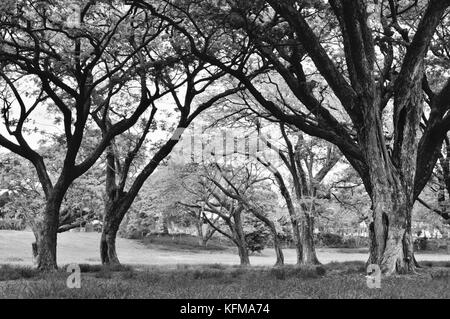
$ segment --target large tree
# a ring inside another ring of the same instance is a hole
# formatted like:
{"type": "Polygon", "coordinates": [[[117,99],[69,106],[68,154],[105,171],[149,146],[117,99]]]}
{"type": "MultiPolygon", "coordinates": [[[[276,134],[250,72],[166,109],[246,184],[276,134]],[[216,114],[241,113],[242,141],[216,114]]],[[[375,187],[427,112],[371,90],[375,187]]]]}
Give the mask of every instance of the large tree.
{"type": "Polygon", "coordinates": [[[140,6],[171,24],[190,42],[192,52],[204,60],[221,68],[241,81],[264,109],[280,121],[293,125],[308,134],[322,138],[336,145],[359,174],[372,201],[373,219],[373,241],[369,261],[380,265],[384,274],[415,271],[411,232],[411,210],[416,199],[428,181],[437,160],[442,142],[450,126],[449,107],[450,81],[442,78],[443,85],[433,88],[428,85],[426,57],[436,30],[450,5],[449,0],[414,1],[404,6],[394,0],[372,2],[361,0],[301,1],[288,0],[236,1],[191,2],[185,3],[167,1],[168,10],[140,1],[134,1],[135,5],[140,6]],[[260,59],[274,67],[278,76],[288,85],[295,100],[294,104],[275,101],[259,90],[258,83],[248,78],[245,69],[233,67],[233,58],[248,48],[257,48],[260,59]],[[219,55],[210,51],[218,38],[222,43],[225,39],[237,39],[219,55]],[[317,85],[317,77],[323,80],[333,102],[321,99],[317,92],[323,89],[317,85]],[[203,21],[210,17],[210,24],[221,25],[224,32],[197,23],[201,17],[203,21]],[[386,121],[392,123],[392,142],[384,135],[386,121]],[[419,131],[422,118],[426,120],[424,132],[419,131]],[[389,106],[392,110],[390,115],[385,112],[389,106]],[[426,94],[427,104],[423,103],[426,94]]]}
{"type": "Polygon", "coordinates": [[[156,91],[150,80],[156,77],[162,65],[172,58],[165,55],[155,55],[153,60],[144,62],[139,55],[154,51],[151,44],[161,37],[168,24],[155,19],[146,19],[144,23],[136,25],[133,18],[142,13],[119,2],[81,1],[73,8],[64,1],[38,2],[25,0],[2,3],[0,25],[0,72],[1,84],[4,88],[2,99],[3,128],[0,137],[0,145],[31,162],[36,170],[45,198],[45,207],[36,222],[38,268],[44,270],[55,269],[57,265],[56,258],[57,236],[61,204],[66,193],[73,181],[84,174],[98,159],[113,137],[122,133],[135,124],[156,99],[169,92],[156,91]],[[53,119],[55,124],[64,134],[64,152],[59,175],[51,178],[44,156],[32,147],[32,133],[39,128],[32,121],[43,118],[36,113],[47,107],[53,110],[47,113],[46,120],[53,119]],[[92,123],[92,114],[97,114],[102,121],[111,117],[112,122],[107,131],[87,155],[79,151],[85,141],[86,128],[92,123]],[[121,95],[139,96],[138,102],[129,106],[125,113],[116,108],[121,95]],[[143,32],[133,32],[136,28],[143,32]]]}

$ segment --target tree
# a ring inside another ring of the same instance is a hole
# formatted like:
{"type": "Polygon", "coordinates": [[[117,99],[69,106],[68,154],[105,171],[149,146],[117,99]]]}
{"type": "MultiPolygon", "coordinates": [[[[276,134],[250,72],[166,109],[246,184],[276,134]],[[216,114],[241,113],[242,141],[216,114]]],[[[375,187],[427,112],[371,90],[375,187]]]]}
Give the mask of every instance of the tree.
{"type": "MultiPolygon", "coordinates": [[[[171,63],[170,68],[160,72],[160,78],[154,83],[158,90],[161,85],[172,95],[172,104],[164,100],[164,104],[174,106],[177,114],[172,114],[173,118],[178,117],[173,129],[169,131],[170,136],[163,143],[153,145],[152,153],[146,163],[135,175],[133,180],[129,182],[130,174],[130,169],[144,145],[152,126],[156,125],[155,116],[158,110],[155,102],[148,118],[144,122],[140,132],[133,142],[131,147],[126,154],[120,153],[112,142],[108,148],[106,155],[106,196],[104,222],[100,250],[102,264],[118,264],[119,260],[117,256],[115,245],[116,236],[121,222],[144,184],[161,162],[165,160],[179,141],[183,132],[197,116],[215,104],[219,103],[225,98],[241,90],[240,86],[228,88],[225,77],[226,73],[206,63],[194,59],[185,53],[181,43],[171,42],[172,51],[171,57],[177,58],[177,63],[171,63]]],[[[101,119],[96,119],[105,136],[108,131],[108,121],[102,123],[101,119]]],[[[144,59],[142,54],[140,59],[144,59]]]]}
{"type": "Polygon", "coordinates": [[[215,162],[212,171],[207,170],[205,177],[206,181],[201,182],[208,191],[208,196],[205,202],[205,210],[221,217],[230,229],[232,235],[225,233],[215,226],[205,217],[212,227],[216,228],[216,230],[232,240],[238,247],[239,255],[241,259],[241,264],[249,264],[248,251],[248,244],[246,240],[251,238],[245,235],[244,222],[245,212],[249,213],[264,223],[271,233],[276,254],[276,261],[275,265],[284,265],[284,256],[282,251],[279,233],[275,223],[270,216],[274,209],[273,204],[277,196],[271,196],[267,190],[263,191],[268,185],[262,185],[263,182],[268,180],[268,176],[263,176],[261,171],[256,164],[249,162],[240,167],[234,167],[230,165],[221,166],[215,162]],[[212,197],[212,202],[208,201],[209,197],[212,197]],[[222,213],[223,208],[228,213],[222,213]]]}
{"type": "Polygon", "coordinates": [[[134,125],[155,100],[168,92],[153,91],[149,81],[170,58],[166,56],[157,56],[153,60],[144,63],[139,55],[151,51],[151,44],[163,34],[167,25],[153,18],[136,27],[146,32],[135,34],[132,19],[141,13],[119,2],[81,1],[73,14],[65,1],[40,2],[24,1],[2,3],[2,17],[0,21],[0,73],[2,89],[2,112],[4,128],[8,135],[0,134],[0,145],[26,159],[34,166],[45,197],[45,204],[36,222],[37,235],[38,269],[51,270],[57,267],[56,256],[57,238],[60,210],[63,199],[72,182],[89,170],[99,158],[112,139],[134,125]],[[30,146],[30,140],[26,133],[36,131],[32,118],[41,106],[50,106],[55,112],[49,113],[64,133],[65,152],[59,176],[51,178],[42,155],[30,146]],[[107,131],[89,154],[81,154],[80,149],[84,139],[86,127],[93,122],[92,115],[97,115],[102,122],[110,118],[112,122],[107,131]],[[121,114],[116,106],[121,94],[139,96],[139,101],[121,114]],[[131,87],[140,88],[136,90],[122,90],[131,87]]]}
{"type": "Polygon", "coordinates": [[[221,25],[231,39],[240,36],[239,48],[228,48],[227,57],[236,56],[247,48],[257,48],[260,60],[273,66],[278,76],[287,84],[296,100],[296,105],[285,104],[274,101],[259,91],[257,83],[246,76],[246,69],[234,68],[231,60],[209,53],[212,42],[198,39],[210,39],[217,29],[202,29],[192,34],[191,25],[197,21],[199,4],[190,3],[185,5],[168,2],[169,6],[185,19],[181,23],[171,13],[141,1],[133,2],[171,24],[188,39],[193,53],[237,78],[247,89],[265,111],[278,120],[294,126],[306,133],[326,140],[337,146],[360,176],[372,201],[373,219],[373,249],[368,262],[379,264],[385,275],[415,271],[411,231],[411,211],[414,203],[431,176],[444,138],[450,126],[449,107],[450,81],[443,79],[445,86],[432,89],[427,83],[425,58],[436,30],[450,5],[448,0],[415,1],[411,6],[400,7],[395,1],[383,1],[368,5],[366,1],[341,0],[310,2],[269,0],[265,1],[227,1],[222,6],[204,5],[202,17],[214,16],[216,25],[221,25]],[[312,68],[313,75],[317,72],[325,82],[326,88],[340,109],[318,98],[317,83],[305,67],[312,68]],[[392,105],[392,144],[385,135],[383,124],[387,120],[384,112],[388,105],[392,105]],[[401,26],[400,20],[412,17],[421,17],[411,28],[413,35],[401,26]],[[423,116],[426,120],[424,132],[419,132],[423,116]],[[424,95],[426,95],[429,112],[425,112],[424,95]],[[331,37],[337,45],[330,43],[331,37]]]}

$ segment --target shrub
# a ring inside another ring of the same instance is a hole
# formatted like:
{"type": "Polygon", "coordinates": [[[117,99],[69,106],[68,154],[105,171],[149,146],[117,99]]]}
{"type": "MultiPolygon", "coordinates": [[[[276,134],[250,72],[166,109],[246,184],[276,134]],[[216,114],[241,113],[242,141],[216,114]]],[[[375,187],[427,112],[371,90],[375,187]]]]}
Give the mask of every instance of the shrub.
{"type": "Polygon", "coordinates": [[[330,233],[322,233],[318,234],[317,239],[321,245],[322,245],[326,247],[341,247],[343,243],[343,239],[341,235],[330,233]]]}
{"type": "Polygon", "coordinates": [[[30,268],[24,267],[14,267],[7,265],[1,265],[0,268],[0,281],[16,280],[21,279],[29,279],[37,276],[40,274],[38,270],[30,268]]]}
{"type": "Polygon", "coordinates": [[[416,250],[429,251],[437,251],[440,249],[447,249],[447,244],[446,240],[433,239],[425,238],[417,238],[414,242],[414,247],[416,250]]]}
{"type": "Polygon", "coordinates": [[[24,220],[20,219],[10,218],[2,218],[4,219],[0,219],[0,230],[13,230],[20,231],[25,229],[26,228],[26,224],[24,220]]]}

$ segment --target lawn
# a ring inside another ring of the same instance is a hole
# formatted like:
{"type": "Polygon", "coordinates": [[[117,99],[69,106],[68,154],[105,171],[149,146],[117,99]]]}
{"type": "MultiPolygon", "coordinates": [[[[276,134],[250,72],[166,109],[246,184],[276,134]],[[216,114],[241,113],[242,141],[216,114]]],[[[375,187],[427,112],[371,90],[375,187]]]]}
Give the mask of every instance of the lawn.
{"type": "MultiPolygon", "coordinates": [[[[168,266],[175,267],[179,264],[188,264],[192,265],[218,263],[226,265],[235,265],[240,262],[235,248],[217,249],[194,249],[195,242],[185,242],[181,244],[178,236],[172,237],[153,237],[142,241],[117,238],[117,251],[119,259],[125,264],[134,265],[168,266]]],[[[100,233],[91,233],[67,232],[58,235],[58,264],[96,264],[100,263],[99,251],[100,233]]],[[[0,264],[9,264],[27,266],[32,266],[31,249],[31,244],[34,240],[33,233],[24,231],[0,231],[0,264]]],[[[321,263],[356,261],[366,261],[368,256],[367,250],[355,249],[345,249],[319,248],[316,252],[321,263]]],[[[267,248],[260,254],[255,254],[250,257],[251,264],[257,266],[272,266],[275,262],[275,254],[273,249],[267,248]]],[[[419,261],[423,260],[438,261],[450,261],[450,254],[424,254],[418,253],[416,257],[419,261]]],[[[294,264],[296,260],[296,254],[294,249],[285,249],[284,252],[286,264],[294,264]]],[[[213,243],[212,248],[217,248],[217,243],[213,243]]]]}
{"type": "Polygon", "coordinates": [[[0,298],[220,298],[398,298],[450,298],[450,254],[433,255],[429,254],[418,254],[417,258],[423,267],[417,275],[397,276],[382,279],[382,289],[369,289],[366,284],[364,264],[367,258],[367,251],[358,249],[318,249],[318,256],[323,265],[317,268],[299,268],[292,265],[295,261],[295,251],[291,249],[284,249],[286,264],[292,264],[281,268],[272,268],[275,258],[272,249],[267,249],[260,255],[251,256],[252,267],[241,268],[238,264],[239,260],[233,248],[221,247],[216,243],[206,250],[195,248],[195,241],[173,237],[156,237],[141,241],[118,239],[118,252],[120,260],[126,265],[117,269],[111,269],[99,265],[98,251],[99,233],[61,233],[58,238],[58,261],[61,269],[51,274],[40,273],[32,268],[30,245],[34,236],[28,232],[0,231],[0,298]],[[66,284],[67,274],[65,265],[72,263],[81,264],[82,289],[67,289],[66,284]]]}
{"type": "Polygon", "coordinates": [[[67,273],[62,269],[55,273],[43,274],[29,268],[0,265],[0,298],[181,298],[192,299],[201,298],[214,299],[269,298],[273,299],[282,298],[450,298],[450,263],[430,263],[416,275],[398,276],[382,279],[381,289],[369,289],[366,284],[363,262],[348,262],[346,263],[333,263],[315,268],[300,268],[292,266],[286,266],[282,268],[225,266],[219,264],[195,266],[191,265],[180,265],[173,270],[158,266],[138,268],[127,266],[112,270],[101,266],[82,265],[81,289],[68,289],[66,285],[67,273]]]}

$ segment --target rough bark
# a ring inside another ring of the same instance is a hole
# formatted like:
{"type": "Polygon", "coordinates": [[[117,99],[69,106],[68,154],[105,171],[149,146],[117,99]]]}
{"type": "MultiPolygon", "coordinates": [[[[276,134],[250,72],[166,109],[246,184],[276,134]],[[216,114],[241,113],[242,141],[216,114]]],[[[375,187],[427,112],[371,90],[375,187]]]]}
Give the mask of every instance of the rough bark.
{"type": "Polygon", "coordinates": [[[103,222],[103,226],[100,244],[100,250],[101,260],[102,264],[112,265],[116,265],[121,264],[117,256],[116,247],[116,238],[120,223],[117,219],[111,218],[112,213],[111,215],[106,215],[103,222]]]}
{"type": "Polygon", "coordinates": [[[273,221],[272,221],[268,218],[256,208],[251,208],[251,212],[268,227],[272,235],[274,248],[276,255],[276,261],[275,266],[280,266],[284,265],[284,256],[276,227],[273,221]]]}
{"type": "Polygon", "coordinates": [[[105,190],[106,188],[105,204],[102,233],[100,244],[100,255],[102,264],[114,265],[115,264],[121,264],[117,256],[116,247],[116,236],[121,222],[123,218],[120,208],[121,195],[116,183],[116,171],[118,168],[116,164],[116,159],[113,147],[113,145],[109,145],[106,154],[106,171],[105,190]]]}
{"type": "Polygon", "coordinates": [[[281,245],[278,235],[275,230],[275,232],[272,232],[273,236],[273,243],[276,255],[276,261],[275,266],[280,266],[284,265],[284,256],[281,245]]]}
{"type": "Polygon", "coordinates": [[[203,223],[202,219],[199,219],[196,224],[197,232],[198,242],[201,247],[206,247],[207,240],[206,239],[203,234],[203,223]]]}
{"type": "Polygon", "coordinates": [[[243,223],[241,214],[241,210],[239,210],[239,211],[235,213],[233,217],[234,221],[234,225],[235,241],[238,247],[238,251],[240,259],[240,264],[243,266],[250,265],[249,253],[245,238],[245,234],[243,228],[243,223]]]}
{"type": "Polygon", "coordinates": [[[315,249],[313,233],[314,229],[314,217],[309,215],[310,214],[305,214],[302,218],[300,222],[300,228],[302,252],[300,264],[305,265],[316,265],[320,264],[320,263],[317,257],[315,249]]]}
{"type": "Polygon", "coordinates": [[[33,226],[33,230],[36,238],[36,262],[38,270],[47,271],[57,270],[57,237],[59,222],[59,209],[60,205],[56,199],[52,199],[47,202],[45,211],[41,220],[36,221],[33,226]]]}

